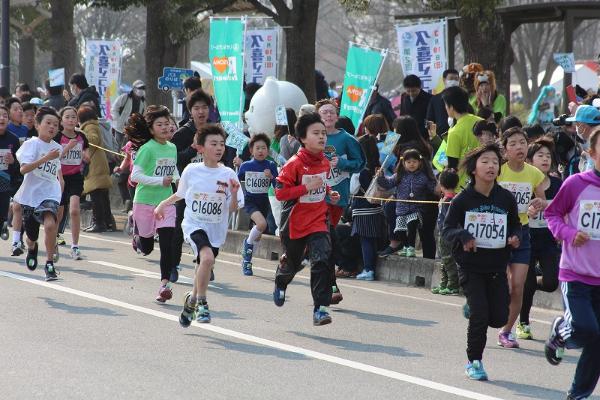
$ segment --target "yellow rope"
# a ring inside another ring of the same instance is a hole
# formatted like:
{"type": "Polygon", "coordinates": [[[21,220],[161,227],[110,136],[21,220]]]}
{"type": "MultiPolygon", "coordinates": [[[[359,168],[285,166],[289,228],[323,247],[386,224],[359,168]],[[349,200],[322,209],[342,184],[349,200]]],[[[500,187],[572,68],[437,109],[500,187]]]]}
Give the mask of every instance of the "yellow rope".
{"type": "Polygon", "coordinates": [[[108,149],[102,147],[94,144],[93,143],[89,143],[89,145],[102,150],[106,152],[108,152],[124,158],[127,156],[121,153],[118,153],[108,149]]]}
{"type": "MultiPolygon", "coordinates": [[[[354,198],[360,198],[368,200],[373,200],[389,202],[401,202],[406,203],[427,204],[439,204],[440,202],[438,201],[415,200],[402,199],[386,198],[371,197],[363,196],[362,196],[351,196],[354,198]]],[[[442,202],[444,204],[450,204],[450,202],[442,202]]]]}

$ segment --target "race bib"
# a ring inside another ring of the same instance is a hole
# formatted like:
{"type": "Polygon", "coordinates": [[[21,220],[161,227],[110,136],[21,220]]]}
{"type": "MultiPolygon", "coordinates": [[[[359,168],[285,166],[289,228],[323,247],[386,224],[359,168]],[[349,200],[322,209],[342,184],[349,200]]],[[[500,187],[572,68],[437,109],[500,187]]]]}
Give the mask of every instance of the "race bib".
{"type": "Polygon", "coordinates": [[[10,149],[0,149],[0,171],[9,169],[8,168],[8,164],[6,160],[8,154],[12,152],[11,151],[10,149]]]}
{"type": "Polygon", "coordinates": [[[192,212],[193,219],[201,223],[206,223],[217,224],[222,222],[224,214],[226,196],[222,193],[195,193],[191,195],[190,208],[192,212]]]}
{"type": "Polygon", "coordinates": [[[245,173],[245,187],[247,192],[251,194],[264,194],[268,193],[271,183],[271,179],[267,178],[264,172],[253,172],[249,171],[245,173]]]}
{"type": "Polygon", "coordinates": [[[299,198],[300,203],[316,203],[320,202],[324,200],[326,195],[326,173],[323,173],[315,175],[304,175],[302,178],[302,184],[306,185],[310,181],[315,178],[320,177],[323,181],[323,185],[317,189],[309,190],[308,193],[299,198]]]}
{"type": "Polygon", "coordinates": [[[527,213],[529,205],[532,195],[532,186],[530,183],[510,182],[499,182],[500,186],[510,191],[513,195],[517,203],[518,207],[518,212],[521,214],[527,213]]]}
{"type": "Polygon", "coordinates": [[[64,151],[66,144],[62,145],[63,149],[62,156],[60,160],[62,165],[81,165],[82,161],[83,151],[83,146],[79,141],[73,148],[68,151],[64,151]]]}
{"type": "Polygon", "coordinates": [[[160,158],[156,160],[155,167],[153,172],[153,176],[158,177],[172,177],[175,172],[176,164],[175,159],[171,158],[160,158]]]}
{"type": "MultiPolygon", "coordinates": [[[[60,168],[60,163],[58,159],[57,159],[47,161],[39,166],[34,170],[32,171],[34,175],[42,179],[50,181],[56,181],[57,179],[58,172],[60,168]]],[[[40,155],[43,157],[45,154],[40,155]]]]}
{"type": "MultiPolygon", "coordinates": [[[[547,228],[548,226],[547,220],[544,217],[544,210],[542,210],[537,213],[534,218],[530,217],[529,220],[529,227],[534,229],[538,229],[547,228]]],[[[548,206],[551,202],[551,200],[547,200],[548,206]]]]}
{"type": "Polygon", "coordinates": [[[591,240],[600,240],[600,201],[586,200],[582,200],[579,205],[578,230],[583,232],[589,235],[591,240]]]}
{"type": "Polygon", "coordinates": [[[337,168],[331,168],[328,174],[327,179],[327,184],[332,187],[337,185],[346,179],[350,179],[350,175],[349,172],[345,171],[341,171],[340,169],[336,167],[337,168]]]}
{"type": "Polygon", "coordinates": [[[480,248],[499,249],[506,247],[507,239],[507,216],[502,214],[470,212],[466,212],[464,226],[467,231],[475,238],[476,246],[480,248]]]}
{"type": "Polygon", "coordinates": [[[190,161],[190,163],[198,163],[203,162],[203,158],[201,154],[197,153],[190,161]]]}

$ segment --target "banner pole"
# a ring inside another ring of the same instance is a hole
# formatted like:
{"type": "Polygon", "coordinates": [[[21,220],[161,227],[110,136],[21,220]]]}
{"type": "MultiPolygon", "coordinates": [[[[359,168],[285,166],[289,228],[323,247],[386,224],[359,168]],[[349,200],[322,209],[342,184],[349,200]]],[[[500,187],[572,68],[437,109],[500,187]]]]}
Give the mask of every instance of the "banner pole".
{"type": "Polygon", "coordinates": [[[244,112],[243,107],[245,99],[244,92],[244,86],[243,84],[245,72],[246,51],[245,50],[246,39],[247,21],[247,16],[241,17],[241,21],[243,25],[242,46],[242,63],[241,61],[242,69],[242,82],[240,96],[240,106],[239,110],[240,114],[239,116],[238,127],[243,130],[243,114],[244,112]]]}
{"type": "MultiPolygon", "coordinates": [[[[381,49],[382,59],[379,66],[377,74],[371,88],[366,104],[368,106],[369,103],[373,94],[374,89],[379,77],[386,59],[387,58],[388,50],[386,49],[381,49]]],[[[365,106],[358,121],[358,122],[359,127],[362,122],[367,107],[365,106]]],[[[355,128],[358,129],[358,126],[355,128]]]]}

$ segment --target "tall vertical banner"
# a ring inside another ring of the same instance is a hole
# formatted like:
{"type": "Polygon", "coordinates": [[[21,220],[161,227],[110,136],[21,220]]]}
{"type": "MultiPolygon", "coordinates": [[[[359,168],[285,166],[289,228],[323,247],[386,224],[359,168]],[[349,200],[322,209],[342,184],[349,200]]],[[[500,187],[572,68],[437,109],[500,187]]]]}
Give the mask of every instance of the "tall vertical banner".
{"type": "Polygon", "coordinates": [[[101,115],[108,120],[113,120],[110,113],[111,105],[117,99],[120,84],[122,65],[122,48],[121,43],[117,40],[113,41],[107,40],[86,40],[85,75],[89,85],[95,85],[100,97],[101,115]]]}
{"type": "Polygon", "coordinates": [[[365,46],[361,46],[354,43],[350,43],[347,58],[342,97],[340,108],[340,115],[346,116],[352,120],[354,126],[358,127],[362,120],[365,111],[384,62],[387,55],[387,49],[381,50],[376,50],[365,46]]]}
{"type": "Polygon", "coordinates": [[[432,93],[447,66],[446,47],[445,33],[447,20],[440,21],[408,26],[396,26],[401,65],[405,76],[412,74],[416,75],[422,80],[422,89],[432,93]]]}
{"type": "Polygon", "coordinates": [[[213,77],[214,92],[222,121],[228,121],[240,125],[244,99],[243,93],[244,69],[244,39],[246,24],[246,18],[210,18],[209,56],[213,77]]]}
{"type": "Polygon", "coordinates": [[[246,82],[254,82],[262,85],[267,77],[270,76],[277,78],[278,64],[278,56],[277,52],[279,37],[279,29],[273,29],[251,30],[246,30],[245,41],[245,74],[246,82]]]}

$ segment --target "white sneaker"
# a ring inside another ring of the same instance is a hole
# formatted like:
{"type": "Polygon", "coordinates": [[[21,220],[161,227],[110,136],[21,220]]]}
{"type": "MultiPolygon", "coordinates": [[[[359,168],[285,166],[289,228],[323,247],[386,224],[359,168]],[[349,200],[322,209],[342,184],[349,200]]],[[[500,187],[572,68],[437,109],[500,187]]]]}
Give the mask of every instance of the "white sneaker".
{"type": "Polygon", "coordinates": [[[80,250],[78,247],[72,247],[71,252],[71,257],[75,260],[81,260],[82,258],[80,250]]]}

